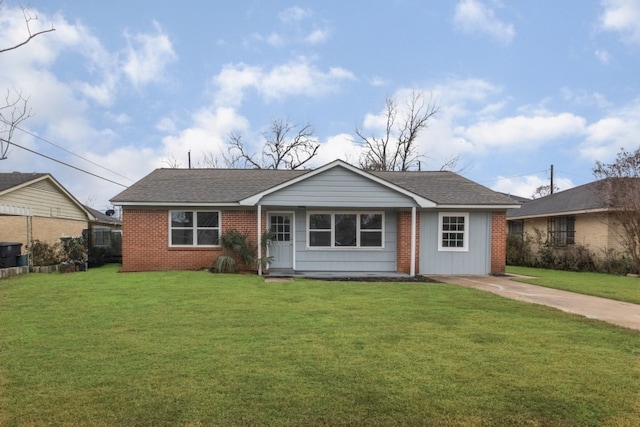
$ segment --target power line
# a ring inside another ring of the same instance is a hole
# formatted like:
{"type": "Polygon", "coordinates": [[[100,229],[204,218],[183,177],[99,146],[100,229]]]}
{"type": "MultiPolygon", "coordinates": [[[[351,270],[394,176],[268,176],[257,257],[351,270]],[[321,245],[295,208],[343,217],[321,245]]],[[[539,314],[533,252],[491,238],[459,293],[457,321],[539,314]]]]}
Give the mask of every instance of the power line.
{"type": "Polygon", "coordinates": [[[93,173],[72,165],[35,151],[19,145],[13,142],[0,138],[4,142],[10,145],[20,148],[24,150],[66,166],[95,177],[108,182],[127,188],[127,186],[125,185],[103,177],[93,173]]]}
{"type": "MultiPolygon", "coordinates": [[[[0,120],[1,120],[6,124],[27,134],[35,138],[51,145],[69,154],[79,158],[90,163],[95,166],[128,180],[134,183],[134,180],[127,177],[105,167],[88,159],[70,151],[54,143],[31,132],[10,123],[0,116],[0,120]]],[[[24,148],[23,146],[19,148],[24,148]]]]}

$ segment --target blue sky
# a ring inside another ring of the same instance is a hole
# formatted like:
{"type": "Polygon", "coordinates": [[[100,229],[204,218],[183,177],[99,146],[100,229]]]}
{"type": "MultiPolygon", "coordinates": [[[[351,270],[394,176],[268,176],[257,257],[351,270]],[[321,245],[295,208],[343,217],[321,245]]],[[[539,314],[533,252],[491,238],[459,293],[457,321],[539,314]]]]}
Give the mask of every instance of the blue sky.
{"type": "MultiPolygon", "coordinates": [[[[286,118],[297,124],[311,123],[321,147],[312,167],[340,158],[356,165],[360,148],[354,143],[356,126],[372,136],[380,132],[385,98],[390,95],[401,101],[415,89],[432,95],[440,109],[420,139],[424,170],[437,169],[451,157],[460,155],[460,174],[496,190],[529,197],[539,185],[548,184],[550,164],[555,166],[555,182],[562,190],[594,180],[591,171],[596,160],[611,162],[621,147],[634,151],[640,144],[640,0],[564,1],[463,0],[455,1],[394,0],[382,1],[137,1],[35,0],[29,4],[32,31],[54,27],[56,31],[39,36],[20,49],[0,54],[0,89],[23,92],[34,115],[14,134],[15,143],[126,186],[157,168],[179,163],[186,168],[189,150],[194,166],[203,165],[205,156],[220,157],[230,132],[240,132],[247,143],[258,148],[262,134],[273,119],[286,118]]],[[[122,187],[14,147],[0,165],[0,172],[50,172],[79,200],[103,211],[122,187]]],[[[27,35],[19,3],[13,0],[4,0],[0,10],[0,49],[15,44],[27,35]]]]}

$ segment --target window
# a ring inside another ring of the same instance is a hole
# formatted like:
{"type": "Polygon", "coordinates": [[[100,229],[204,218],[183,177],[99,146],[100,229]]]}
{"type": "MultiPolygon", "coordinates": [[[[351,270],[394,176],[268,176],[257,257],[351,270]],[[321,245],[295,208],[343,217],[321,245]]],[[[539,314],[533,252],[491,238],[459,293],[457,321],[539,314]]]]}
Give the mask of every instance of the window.
{"type": "Polygon", "coordinates": [[[220,224],[219,218],[221,214],[216,211],[170,211],[170,246],[219,246],[220,224]]]}
{"type": "Polygon", "coordinates": [[[468,213],[439,213],[439,224],[440,236],[438,246],[438,251],[468,251],[468,227],[469,217],[468,213]]]}
{"type": "Polygon", "coordinates": [[[308,217],[308,241],[309,247],[316,248],[383,248],[383,214],[374,212],[370,213],[350,213],[310,213],[308,217]]]}
{"type": "Polygon", "coordinates": [[[508,223],[508,234],[515,236],[521,239],[525,238],[524,237],[524,220],[509,220],[508,223]]]}
{"type": "Polygon", "coordinates": [[[93,231],[92,242],[92,247],[109,247],[111,244],[111,230],[107,228],[95,228],[91,231],[93,231]]]}
{"type": "Polygon", "coordinates": [[[270,220],[270,230],[273,234],[274,240],[281,242],[285,241],[287,242],[291,240],[291,215],[271,215],[270,220]]]}
{"type": "Polygon", "coordinates": [[[548,243],[552,246],[566,246],[575,244],[575,216],[561,216],[559,217],[551,217],[547,219],[548,231],[548,243]]]}

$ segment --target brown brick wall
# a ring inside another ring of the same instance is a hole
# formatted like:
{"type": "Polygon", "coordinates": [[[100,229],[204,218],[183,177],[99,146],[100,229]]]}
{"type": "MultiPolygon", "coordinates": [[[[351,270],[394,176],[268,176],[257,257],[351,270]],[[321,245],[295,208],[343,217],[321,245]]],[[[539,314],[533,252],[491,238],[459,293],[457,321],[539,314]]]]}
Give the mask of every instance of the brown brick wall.
{"type": "MultiPolygon", "coordinates": [[[[136,209],[124,208],[123,213],[123,271],[186,270],[192,270],[211,267],[216,259],[222,252],[221,248],[169,248],[169,216],[167,209],[136,209]]],[[[257,217],[255,211],[221,211],[221,232],[232,229],[236,229],[241,232],[248,232],[250,241],[256,242],[257,217]]],[[[265,217],[263,212],[263,230],[266,225],[265,217]]]]}
{"type": "Polygon", "coordinates": [[[82,235],[82,231],[88,228],[88,222],[84,221],[56,218],[38,217],[36,216],[32,217],[32,235],[28,236],[27,216],[10,216],[0,215],[0,241],[11,242],[18,242],[23,244],[22,249],[23,253],[26,252],[26,248],[31,240],[38,240],[54,244],[60,242],[60,237],[64,236],[71,237],[78,237],[82,235]]]}
{"type": "Polygon", "coordinates": [[[500,274],[505,272],[506,256],[506,245],[507,227],[506,212],[492,212],[491,255],[491,274],[500,274]]]}
{"type": "MultiPolygon", "coordinates": [[[[410,273],[411,257],[411,211],[399,211],[397,215],[397,262],[397,271],[401,273],[410,273]]],[[[415,272],[419,271],[419,246],[420,227],[419,214],[416,212],[416,241],[415,272]]]]}

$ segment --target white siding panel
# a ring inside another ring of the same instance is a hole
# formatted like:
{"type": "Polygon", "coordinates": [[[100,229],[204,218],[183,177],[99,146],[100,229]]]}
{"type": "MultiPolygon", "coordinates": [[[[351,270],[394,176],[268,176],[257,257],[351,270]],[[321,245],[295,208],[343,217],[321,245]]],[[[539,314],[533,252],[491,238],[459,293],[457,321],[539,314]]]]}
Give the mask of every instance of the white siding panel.
{"type": "Polygon", "coordinates": [[[318,175],[314,176],[264,197],[261,203],[265,205],[320,207],[408,207],[416,206],[413,199],[350,171],[336,167],[318,175]]]}
{"type": "Polygon", "coordinates": [[[440,234],[438,227],[438,212],[422,212],[420,216],[420,274],[431,275],[445,275],[454,274],[459,275],[490,274],[491,240],[491,214],[486,212],[470,212],[469,219],[469,250],[465,252],[445,251],[438,251],[438,241],[440,234]]]}
{"type": "Polygon", "coordinates": [[[0,197],[0,204],[4,205],[17,206],[30,209],[31,215],[35,216],[82,220],[87,220],[87,215],[80,207],[54,186],[46,181],[41,181],[31,185],[8,193],[0,197]]]}

